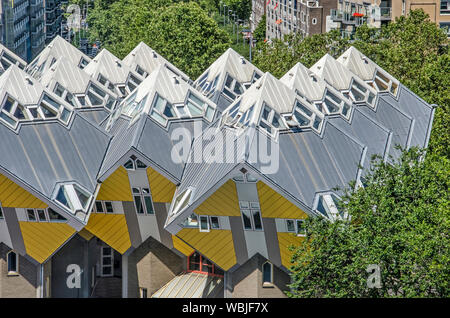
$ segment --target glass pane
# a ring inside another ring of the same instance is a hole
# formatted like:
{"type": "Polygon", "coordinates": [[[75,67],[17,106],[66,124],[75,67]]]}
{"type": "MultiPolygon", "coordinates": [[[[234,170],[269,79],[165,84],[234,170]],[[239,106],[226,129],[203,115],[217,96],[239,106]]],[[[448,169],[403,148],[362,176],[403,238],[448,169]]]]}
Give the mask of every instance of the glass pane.
{"type": "Polygon", "coordinates": [[[38,218],[39,216],[39,221],[43,222],[47,221],[46,214],[45,216],[45,211],[43,210],[37,210],[38,218]]]}
{"type": "Polygon", "coordinates": [[[240,95],[244,93],[244,90],[242,86],[239,82],[236,81],[235,86],[233,92],[238,95],[240,95]]]}
{"type": "Polygon", "coordinates": [[[88,96],[92,106],[98,106],[103,104],[103,100],[95,95],[95,94],[90,91],[88,91],[88,96]]]}
{"type": "Polygon", "coordinates": [[[147,168],[147,165],[146,165],[142,162],[140,160],[136,160],[137,169],[138,168],[147,168]]]}
{"type": "Polygon", "coordinates": [[[211,228],[214,229],[219,229],[220,227],[219,221],[218,217],[214,217],[212,216],[210,217],[211,223],[211,228]]]}
{"type": "Polygon", "coordinates": [[[36,221],[36,219],[35,215],[34,210],[30,209],[27,210],[28,220],[32,221],[36,221]]]}
{"type": "Polygon", "coordinates": [[[65,221],[66,219],[62,216],[53,210],[54,209],[49,208],[48,207],[47,212],[49,216],[49,219],[52,220],[65,221]]]}
{"type": "Polygon", "coordinates": [[[17,254],[13,252],[10,252],[8,255],[8,272],[17,272],[17,254]]]}
{"type": "Polygon", "coordinates": [[[139,194],[140,192],[140,188],[133,187],[132,190],[133,193],[139,194]]]}
{"type": "Polygon", "coordinates": [[[105,206],[107,214],[108,213],[112,213],[114,212],[112,202],[105,202],[105,206]]]}
{"type": "Polygon", "coordinates": [[[262,230],[262,223],[259,211],[252,211],[253,215],[254,224],[255,226],[255,230],[262,230]]]}
{"type": "Polygon", "coordinates": [[[103,207],[102,202],[98,201],[95,202],[96,210],[99,213],[103,213],[104,211],[103,207]]]}
{"type": "Polygon", "coordinates": [[[132,160],[127,161],[124,165],[125,169],[132,170],[134,169],[134,164],[132,160]]]}
{"type": "Polygon", "coordinates": [[[305,224],[304,220],[297,220],[297,233],[300,234],[305,234],[306,232],[305,224]]]}
{"type": "Polygon", "coordinates": [[[229,75],[228,74],[225,82],[225,86],[231,89],[232,89],[233,78],[229,75]]]}
{"type": "Polygon", "coordinates": [[[154,214],[154,210],[153,209],[151,197],[147,196],[144,196],[145,206],[146,204],[146,210],[147,214],[154,214]]]}
{"type": "Polygon", "coordinates": [[[165,104],[165,100],[159,96],[157,96],[154,106],[154,110],[155,108],[158,112],[162,112],[165,104]]]}
{"type": "Polygon", "coordinates": [[[247,229],[252,229],[250,217],[250,211],[248,210],[243,210],[242,213],[243,220],[244,224],[244,228],[247,229]]]}
{"type": "Polygon", "coordinates": [[[109,267],[103,267],[103,270],[102,268],[103,275],[111,275],[112,271],[112,267],[108,266],[109,267]]]}
{"type": "Polygon", "coordinates": [[[293,220],[286,220],[287,231],[290,232],[295,232],[295,225],[293,220]]]}
{"type": "Polygon", "coordinates": [[[111,265],[112,263],[112,261],[110,257],[106,257],[104,258],[103,259],[103,265],[111,265]]]}
{"type": "Polygon", "coordinates": [[[136,204],[136,210],[138,214],[144,214],[144,209],[142,203],[141,197],[139,196],[134,196],[135,206],[136,204]]]}
{"type": "Polygon", "coordinates": [[[265,263],[263,266],[263,283],[271,283],[272,281],[272,265],[269,263],[265,263]]]}
{"type": "Polygon", "coordinates": [[[107,256],[112,255],[112,249],[109,247],[103,247],[102,250],[103,256],[107,256]]]}
{"type": "Polygon", "coordinates": [[[74,186],[75,193],[76,193],[80,202],[80,203],[84,209],[86,209],[89,202],[89,200],[90,196],[88,195],[83,191],[76,186],[74,186]]]}
{"type": "Polygon", "coordinates": [[[204,216],[201,216],[200,219],[200,229],[203,230],[208,230],[208,217],[204,216]]]}

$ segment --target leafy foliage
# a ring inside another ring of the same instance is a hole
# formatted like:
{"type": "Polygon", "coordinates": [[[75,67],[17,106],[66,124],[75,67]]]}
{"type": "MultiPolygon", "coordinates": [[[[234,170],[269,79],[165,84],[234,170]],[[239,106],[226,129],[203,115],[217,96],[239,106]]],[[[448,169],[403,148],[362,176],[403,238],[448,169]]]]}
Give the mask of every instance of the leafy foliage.
{"type": "Polygon", "coordinates": [[[252,4],[251,0],[223,0],[223,3],[227,5],[227,10],[231,9],[232,11],[236,13],[237,17],[236,19],[238,18],[244,20],[245,20],[249,19],[251,12],[251,8],[252,4]]]}
{"type": "Polygon", "coordinates": [[[263,42],[266,38],[266,15],[264,14],[256,27],[253,35],[254,39],[256,39],[257,42],[263,42]]]}
{"type": "Polygon", "coordinates": [[[403,153],[399,160],[392,165],[379,160],[373,161],[373,168],[367,177],[366,187],[355,190],[350,189],[345,191],[342,208],[346,209],[352,217],[350,224],[339,221],[332,223],[320,218],[308,220],[307,238],[296,249],[293,257],[292,276],[293,280],[291,297],[450,297],[448,281],[450,273],[450,239],[449,202],[450,162],[447,158],[432,155],[421,161],[424,152],[414,149],[403,153]],[[381,270],[381,288],[367,288],[367,281],[369,274],[365,271],[370,264],[377,264],[381,270]]]}
{"type": "Polygon", "coordinates": [[[104,47],[120,58],[124,57],[142,40],[192,77],[195,78],[229,47],[230,42],[229,38],[196,2],[191,2],[164,0],[122,0],[114,1],[100,0],[95,2],[95,7],[90,12],[88,19],[91,39],[99,39],[104,47]]]}
{"type": "Polygon", "coordinates": [[[446,156],[450,158],[449,144],[450,102],[450,63],[450,59],[446,34],[435,23],[430,21],[428,15],[421,10],[414,10],[406,17],[401,17],[379,30],[363,25],[357,29],[354,41],[350,43],[347,39],[342,39],[337,31],[315,35],[304,39],[300,36],[286,36],[284,40],[274,40],[269,44],[261,44],[255,56],[254,61],[257,66],[264,71],[270,72],[277,77],[280,77],[299,61],[308,68],[327,52],[334,57],[339,57],[351,44],[399,80],[403,84],[430,104],[436,104],[441,107],[436,112],[430,143],[430,151],[446,156]]]}

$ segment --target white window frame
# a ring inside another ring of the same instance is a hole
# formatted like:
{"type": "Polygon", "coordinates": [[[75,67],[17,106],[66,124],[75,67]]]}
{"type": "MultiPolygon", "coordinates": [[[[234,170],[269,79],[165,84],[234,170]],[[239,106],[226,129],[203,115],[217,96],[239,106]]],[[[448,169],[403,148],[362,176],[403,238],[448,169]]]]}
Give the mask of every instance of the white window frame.
{"type": "Polygon", "coordinates": [[[241,214],[241,218],[244,231],[249,231],[262,232],[264,231],[264,227],[262,217],[262,215],[259,202],[251,201],[239,201],[239,205],[241,214]],[[254,215],[255,212],[259,213],[259,217],[261,226],[261,229],[257,229],[255,228],[254,215]],[[249,220],[250,218],[251,228],[246,228],[244,220],[244,215],[247,211],[250,215],[249,220]]]}
{"type": "Polygon", "coordinates": [[[199,231],[202,232],[210,232],[210,221],[208,216],[206,215],[199,215],[198,218],[199,231]],[[206,227],[206,229],[203,229],[202,226],[202,222],[205,221],[206,227]]]}
{"type": "Polygon", "coordinates": [[[153,201],[151,193],[151,189],[146,187],[142,187],[132,186],[132,192],[133,200],[137,215],[155,215],[155,210],[153,201]],[[138,213],[139,209],[138,209],[135,197],[136,197],[139,196],[141,201],[140,203],[144,209],[144,213],[138,213]],[[145,197],[149,197],[151,202],[151,208],[153,213],[148,213],[147,202],[145,201],[145,197]],[[148,193],[144,193],[143,189],[148,189],[148,193]],[[135,192],[134,189],[138,189],[139,193],[135,192]]]}
{"type": "Polygon", "coordinates": [[[220,218],[219,216],[211,215],[213,216],[209,216],[210,228],[210,229],[215,230],[221,229],[221,225],[220,218]],[[213,227],[212,224],[213,226],[212,218],[216,218],[217,220],[218,227],[216,228],[213,227]]]}
{"type": "Polygon", "coordinates": [[[96,200],[94,204],[93,212],[97,213],[108,214],[112,214],[116,213],[115,209],[114,208],[113,201],[96,200]],[[112,212],[108,212],[107,209],[108,211],[106,204],[109,203],[110,203],[112,208],[112,212]],[[99,203],[101,206],[103,211],[98,211],[97,203],[99,203]]]}

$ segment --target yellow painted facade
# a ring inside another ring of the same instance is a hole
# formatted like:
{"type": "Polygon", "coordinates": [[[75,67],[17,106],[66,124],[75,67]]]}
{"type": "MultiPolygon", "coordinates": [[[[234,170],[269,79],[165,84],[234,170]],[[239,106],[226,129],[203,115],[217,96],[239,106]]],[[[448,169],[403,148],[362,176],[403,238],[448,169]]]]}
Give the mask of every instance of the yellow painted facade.
{"type": "Polygon", "coordinates": [[[236,258],[232,234],[230,230],[212,230],[209,232],[200,232],[198,228],[192,229],[184,228],[176,235],[186,242],[196,250],[205,256],[224,270],[227,270],[236,264],[236,258]]]}
{"type": "Polygon", "coordinates": [[[80,232],[77,233],[86,240],[88,241],[92,239],[95,236],[92,233],[87,230],[85,229],[87,228],[83,228],[80,232]]]}
{"type": "Polygon", "coordinates": [[[96,200],[117,201],[133,201],[128,175],[126,169],[121,165],[117,170],[106,179],[101,185],[101,187],[96,200]]]}
{"type": "Polygon", "coordinates": [[[131,246],[131,242],[125,217],[125,215],[121,214],[114,214],[92,213],[90,216],[88,223],[85,228],[87,230],[117,251],[122,254],[126,252],[131,246]]]}
{"type": "Polygon", "coordinates": [[[292,203],[274,190],[262,182],[260,180],[257,184],[258,195],[260,203],[262,218],[275,218],[298,219],[307,219],[307,214],[292,203]]]}
{"type": "Polygon", "coordinates": [[[26,251],[28,255],[40,263],[42,263],[46,260],[75,233],[75,230],[70,226],[64,223],[52,223],[44,222],[40,223],[36,222],[19,222],[21,231],[25,246],[26,251]]]}
{"type": "Polygon", "coordinates": [[[172,235],[173,244],[174,248],[183,254],[187,256],[191,255],[194,251],[194,249],[192,248],[176,236],[172,235]]]}
{"type": "Polygon", "coordinates": [[[197,207],[197,208],[193,211],[199,215],[207,215],[230,216],[240,216],[239,201],[235,182],[233,180],[229,180],[223,185],[214,193],[197,207]]]}
{"type": "Polygon", "coordinates": [[[282,265],[286,267],[286,268],[290,268],[291,265],[292,267],[291,258],[294,252],[289,250],[289,246],[293,245],[296,246],[300,244],[304,239],[304,237],[300,237],[295,234],[291,233],[284,233],[278,232],[280,233],[277,233],[279,245],[281,259],[282,265]]]}
{"type": "Polygon", "coordinates": [[[28,192],[12,181],[6,177],[0,174],[0,201],[3,207],[22,208],[29,208],[44,209],[49,206],[28,192]]]}
{"type": "Polygon", "coordinates": [[[172,200],[176,189],[176,185],[159,173],[150,167],[147,170],[147,174],[151,191],[152,198],[153,202],[159,202],[170,203],[172,200]]]}

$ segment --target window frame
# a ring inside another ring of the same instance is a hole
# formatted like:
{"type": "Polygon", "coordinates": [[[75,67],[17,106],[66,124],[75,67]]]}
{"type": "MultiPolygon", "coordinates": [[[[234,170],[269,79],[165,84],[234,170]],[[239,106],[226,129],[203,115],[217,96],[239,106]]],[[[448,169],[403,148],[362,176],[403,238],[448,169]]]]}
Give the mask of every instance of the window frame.
{"type": "Polygon", "coordinates": [[[261,268],[262,276],[262,283],[263,287],[269,287],[273,286],[273,265],[271,262],[267,261],[263,263],[261,268]],[[267,264],[270,265],[270,281],[265,281],[265,276],[264,278],[265,272],[265,267],[267,264]]]}
{"type": "Polygon", "coordinates": [[[264,228],[263,221],[261,210],[259,202],[253,201],[239,201],[239,206],[241,214],[241,218],[244,231],[264,232],[264,228]],[[255,225],[255,216],[254,212],[259,214],[259,219],[261,227],[257,229],[255,225]],[[245,215],[248,211],[249,215],[250,223],[250,228],[246,226],[244,218],[244,213],[245,215]],[[252,207],[252,204],[256,205],[254,206],[256,207],[252,207]]]}
{"type": "Polygon", "coordinates": [[[19,274],[19,255],[13,249],[6,254],[7,264],[7,276],[18,276],[19,274]],[[15,270],[10,270],[10,255],[11,255],[14,254],[15,258],[15,270]]]}
{"type": "Polygon", "coordinates": [[[145,187],[131,186],[132,193],[135,210],[137,215],[144,215],[146,216],[151,215],[155,215],[155,210],[150,187],[145,187]],[[144,210],[144,213],[139,213],[140,209],[139,211],[136,200],[136,197],[139,197],[141,206],[144,210]],[[150,198],[151,206],[151,213],[148,212],[148,209],[147,202],[145,199],[146,197],[150,198]],[[143,189],[148,189],[148,193],[144,193],[143,189]],[[135,192],[134,189],[138,189],[139,193],[135,192]]]}

